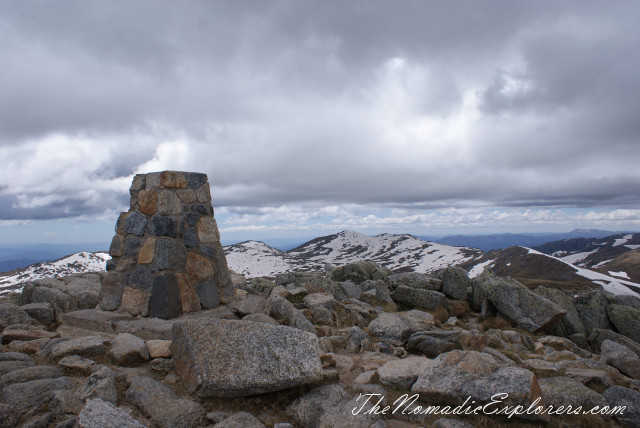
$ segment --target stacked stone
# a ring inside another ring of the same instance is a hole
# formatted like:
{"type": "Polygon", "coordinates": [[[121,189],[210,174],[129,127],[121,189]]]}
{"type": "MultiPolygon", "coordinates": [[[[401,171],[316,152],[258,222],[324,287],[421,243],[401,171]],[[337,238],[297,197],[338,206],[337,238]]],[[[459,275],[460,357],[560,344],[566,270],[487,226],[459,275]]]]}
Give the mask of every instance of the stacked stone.
{"type": "Polygon", "coordinates": [[[117,221],[115,234],[109,251],[112,258],[107,264],[108,275],[102,283],[100,307],[104,310],[121,310],[133,315],[147,316],[167,319],[186,313],[214,307],[229,300],[233,294],[233,288],[212,207],[210,189],[206,174],[187,172],[166,171],[136,175],[130,188],[131,200],[129,211],[121,213],[117,221]]]}

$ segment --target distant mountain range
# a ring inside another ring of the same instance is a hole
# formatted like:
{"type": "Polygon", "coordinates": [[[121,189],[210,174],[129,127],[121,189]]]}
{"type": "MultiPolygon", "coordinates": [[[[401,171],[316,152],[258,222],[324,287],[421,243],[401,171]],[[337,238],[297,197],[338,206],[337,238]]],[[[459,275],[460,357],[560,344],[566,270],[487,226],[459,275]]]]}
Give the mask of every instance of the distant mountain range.
{"type": "Polygon", "coordinates": [[[481,256],[482,252],[476,249],[449,246],[425,241],[411,235],[403,235],[383,234],[372,237],[352,231],[344,231],[339,233],[314,239],[302,245],[285,252],[278,250],[258,241],[248,241],[224,247],[228,264],[234,271],[250,276],[272,276],[276,274],[294,270],[324,270],[326,264],[339,265],[361,260],[371,260],[394,270],[403,271],[432,272],[446,266],[455,264],[481,256]]]}
{"type": "Polygon", "coordinates": [[[0,273],[0,294],[20,289],[22,283],[44,278],[67,276],[75,273],[105,271],[105,262],[111,257],[107,254],[102,252],[93,253],[87,252],[78,252],[51,262],[40,262],[27,267],[11,271],[0,273]]]}
{"type": "MultiPolygon", "coordinates": [[[[556,241],[575,238],[601,238],[615,234],[616,232],[594,229],[576,229],[572,231],[564,233],[546,233],[514,234],[510,233],[483,235],[457,235],[436,239],[435,242],[448,245],[472,247],[485,251],[508,248],[512,246],[535,247],[548,242],[556,241]]],[[[429,240],[429,237],[420,237],[424,239],[429,240]]]]}
{"type": "MultiPolygon", "coordinates": [[[[316,238],[285,252],[258,241],[246,241],[224,247],[228,264],[231,269],[248,277],[273,276],[279,273],[294,271],[324,271],[328,265],[340,265],[363,260],[371,260],[396,272],[411,271],[431,273],[448,266],[458,265],[465,269],[471,277],[479,276],[486,267],[501,276],[512,276],[531,288],[541,285],[572,290],[600,287],[615,293],[640,293],[640,234],[618,234],[602,238],[575,238],[549,242],[534,248],[519,246],[485,252],[475,248],[454,246],[426,241],[411,235],[382,234],[372,237],[352,231],[344,231],[336,234],[316,238]]],[[[102,271],[109,256],[104,253],[80,252],[53,262],[38,263],[27,268],[0,274],[0,293],[21,288],[20,283],[44,277],[62,276],[77,272],[102,271]]]]}
{"type": "Polygon", "coordinates": [[[107,244],[103,243],[77,243],[75,244],[0,244],[0,272],[4,272],[17,269],[23,268],[36,263],[54,261],[73,253],[81,251],[88,252],[94,252],[104,250],[107,244]]]}

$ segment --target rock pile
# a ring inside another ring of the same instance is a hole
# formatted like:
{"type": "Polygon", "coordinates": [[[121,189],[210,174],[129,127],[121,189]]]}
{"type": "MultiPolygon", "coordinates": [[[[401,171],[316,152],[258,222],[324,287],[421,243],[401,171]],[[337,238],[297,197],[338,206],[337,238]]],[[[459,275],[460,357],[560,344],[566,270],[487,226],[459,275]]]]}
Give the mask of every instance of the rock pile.
{"type": "Polygon", "coordinates": [[[103,281],[100,297],[100,308],[111,311],[120,309],[134,316],[138,315],[168,319],[187,313],[215,307],[232,297],[232,286],[211,203],[210,187],[205,174],[188,172],[164,171],[162,172],[136,175],[130,189],[131,199],[129,211],[120,215],[109,252],[112,258],[107,265],[108,275],[103,281]]]}

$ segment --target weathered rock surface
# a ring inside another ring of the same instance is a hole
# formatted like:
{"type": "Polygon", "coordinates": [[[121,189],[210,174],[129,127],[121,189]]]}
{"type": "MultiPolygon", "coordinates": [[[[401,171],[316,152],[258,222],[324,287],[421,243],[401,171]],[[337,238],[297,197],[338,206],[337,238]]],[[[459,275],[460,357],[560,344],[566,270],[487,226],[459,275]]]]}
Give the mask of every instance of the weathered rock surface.
{"type": "Polygon", "coordinates": [[[48,302],[41,302],[37,303],[32,303],[20,306],[29,316],[43,324],[48,325],[52,324],[55,320],[55,314],[53,306],[48,302]]]}
{"type": "Polygon", "coordinates": [[[607,405],[606,400],[599,394],[581,383],[566,377],[551,377],[538,380],[541,389],[544,402],[558,406],[563,405],[570,405],[574,408],[581,406],[587,410],[596,406],[602,407],[607,405]]]}
{"type": "Polygon", "coordinates": [[[194,401],[179,397],[172,389],[163,383],[149,377],[141,376],[137,376],[131,379],[131,384],[126,393],[126,397],[127,401],[137,406],[145,415],[151,419],[162,428],[186,428],[197,426],[203,421],[206,412],[202,406],[194,401]]]}
{"type": "Polygon", "coordinates": [[[129,333],[121,333],[112,340],[109,355],[117,364],[125,366],[139,364],[149,360],[149,351],[145,342],[136,336],[129,333]]]}
{"type": "Polygon", "coordinates": [[[412,334],[409,338],[406,345],[407,349],[412,352],[421,353],[430,358],[434,358],[443,353],[451,351],[455,349],[461,349],[462,345],[462,334],[460,330],[443,330],[432,328],[432,329],[420,331],[412,334]]]}
{"type": "Polygon", "coordinates": [[[7,326],[17,324],[37,324],[37,322],[31,317],[19,306],[12,303],[0,303],[0,331],[4,330],[7,326]]]}
{"type": "Polygon", "coordinates": [[[0,377],[0,389],[12,384],[26,382],[34,380],[58,378],[63,376],[63,373],[57,368],[50,366],[30,366],[9,372],[0,377]]]}
{"type": "Polygon", "coordinates": [[[65,389],[70,389],[74,383],[67,377],[57,377],[59,378],[33,380],[25,382],[11,384],[2,389],[2,401],[12,406],[24,415],[29,415],[43,409],[47,406],[52,393],[56,390],[65,389]]]}
{"type": "Polygon", "coordinates": [[[89,336],[75,339],[63,340],[52,344],[52,346],[44,351],[44,355],[55,360],[70,355],[82,355],[86,356],[101,355],[105,353],[106,349],[105,345],[109,340],[98,336],[89,336]]]}
{"type": "Polygon", "coordinates": [[[614,304],[612,304],[607,307],[607,313],[611,322],[618,332],[638,343],[640,343],[640,310],[632,307],[614,304]]]}
{"type": "Polygon", "coordinates": [[[145,342],[148,350],[148,358],[154,359],[155,358],[172,358],[171,345],[171,340],[148,340],[145,342]]]}
{"type": "Polygon", "coordinates": [[[439,307],[447,307],[448,303],[445,295],[439,292],[426,289],[412,288],[405,285],[400,285],[391,293],[391,297],[395,303],[415,308],[429,310],[433,310],[439,307]]]}
{"type": "Polygon", "coordinates": [[[349,396],[342,386],[335,384],[318,387],[312,390],[292,403],[287,409],[287,413],[301,426],[313,428],[331,428],[340,426],[346,428],[369,428],[381,418],[376,415],[365,413],[372,405],[365,405],[363,397],[359,402],[349,396]],[[350,412],[355,408],[359,408],[364,406],[364,410],[355,416],[350,412]]]}
{"type": "Polygon", "coordinates": [[[632,340],[627,337],[615,332],[610,330],[598,329],[594,329],[591,333],[589,337],[589,343],[596,348],[599,352],[602,344],[606,340],[610,340],[625,346],[631,350],[635,353],[640,357],[640,344],[632,340]]]}
{"type": "Polygon", "coordinates": [[[147,427],[132,417],[125,410],[115,406],[112,403],[96,398],[87,400],[86,404],[80,412],[77,423],[80,428],[145,428],[147,427]]]}
{"type": "Polygon", "coordinates": [[[609,340],[605,340],[601,346],[601,355],[604,362],[616,368],[629,377],[640,380],[640,357],[624,345],[609,340]]]}
{"type": "Polygon", "coordinates": [[[411,336],[415,332],[427,329],[430,324],[426,321],[415,316],[401,313],[389,313],[383,312],[370,323],[368,327],[374,337],[381,341],[386,341],[394,345],[399,346],[411,336]]]}
{"type": "Polygon", "coordinates": [[[79,395],[82,400],[97,398],[117,405],[118,398],[115,372],[106,366],[100,366],[93,372],[84,385],[78,392],[79,395]]]}
{"type": "Polygon", "coordinates": [[[395,388],[404,389],[410,389],[423,371],[431,367],[435,364],[434,360],[423,357],[408,357],[408,358],[389,361],[380,367],[377,371],[380,381],[384,385],[390,386],[395,388]]]}
{"type": "Polygon", "coordinates": [[[215,424],[212,428],[263,428],[266,426],[259,421],[255,416],[248,412],[238,412],[226,418],[220,422],[215,424]]]}
{"type": "Polygon", "coordinates": [[[388,277],[388,280],[392,287],[397,287],[401,285],[411,288],[435,291],[440,291],[443,282],[438,278],[431,275],[414,272],[407,272],[405,273],[393,274],[388,277]]]}
{"type": "Polygon", "coordinates": [[[560,290],[539,286],[533,291],[536,293],[560,306],[566,313],[563,319],[558,323],[558,327],[561,333],[566,337],[576,334],[586,334],[586,330],[581,320],[578,312],[571,298],[567,294],[560,290]]]}
{"type": "Polygon", "coordinates": [[[608,304],[607,300],[602,290],[590,290],[578,293],[574,298],[574,304],[581,320],[588,334],[594,329],[611,329],[612,326],[607,315],[606,308],[608,304]]]}
{"type": "Polygon", "coordinates": [[[604,391],[602,395],[611,407],[620,406],[624,406],[625,408],[622,414],[615,415],[614,418],[625,426],[633,428],[640,428],[640,392],[620,386],[613,386],[604,391]]]}
{"type": "Polygon", "coordinates": [[[508,405],[522,405],[526,407],[542,394],[541,393],[536,376],[528,370],[519,367],[507,366],[497,360],[491,355],[474,351],[461,351],[457,350],[441,355],[434,360],[434,364],[422,371],[411,389],[412,393],[418,393],[423,401],[430,403],[439,403],[453,405],[459,405],[469,396],[478,403],[487,403],[497,391],[509,395],[503,402],[508,405]]]}
{"type": "Polygon", "coordinates": [[[472,281],[463,269],[456,267],[449,267],[442,270],[438,274],[438,276],[441,280],[442,284],[441,291],[448,297],[458,300],[467,300],[471,298],[472,290],[472,281]]]}
{"type": "Polygon", "coordinates": [[[180,375],[190,393],[203,397],[213,396],[226,397],[248,395],[280,390],[319,381],[322,377],[322,371],[319,355],[318,342],[315,335],[284,326],[278,326],[262,323],[225,320],[179,321],[174,325],[172,347],[176,373],[180,375]]]}
{"type": "Polygon", "coordinates": [[[58,334],[54,332],[50,332],[39,326],[28,324],[15,324],[6,327],[2,333],[2,343],[7,344],[15,340],[20,340],[27,341],[45,338],[49,339],[58,336],[58,334]]]}
{"type": "Polygon", "coordinates": [[[481,281],[477,286],[481,295],[493,304],[502,315],[522,329],[533,332],[542,331],[551,331],[564,316],[565,312],[561,307],[547,299],[531,291],[517,281],[512,279],[493,277],[488,277],[481,281]]]}

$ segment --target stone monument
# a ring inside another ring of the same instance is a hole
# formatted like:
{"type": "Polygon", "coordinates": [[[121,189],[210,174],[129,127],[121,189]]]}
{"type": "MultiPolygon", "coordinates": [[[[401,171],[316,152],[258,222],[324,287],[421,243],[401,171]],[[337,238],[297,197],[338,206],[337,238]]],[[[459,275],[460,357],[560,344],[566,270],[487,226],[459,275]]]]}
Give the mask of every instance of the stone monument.
{"type": "Polygon", "coordinates": [[[233,288],[212,207],[210,189],[206,174],[189,172],[164,171],[135,175],[130,190],[130,210],[120,214],[116,224],[116,232],[109,250],[112,259],[107,262],[107,275],[102,284],[100,296],[100,308],[109,311],[119,310],[134,316],[153,317],[168,319],[186,313],[214,307],[232,300],[233,288]]]}

